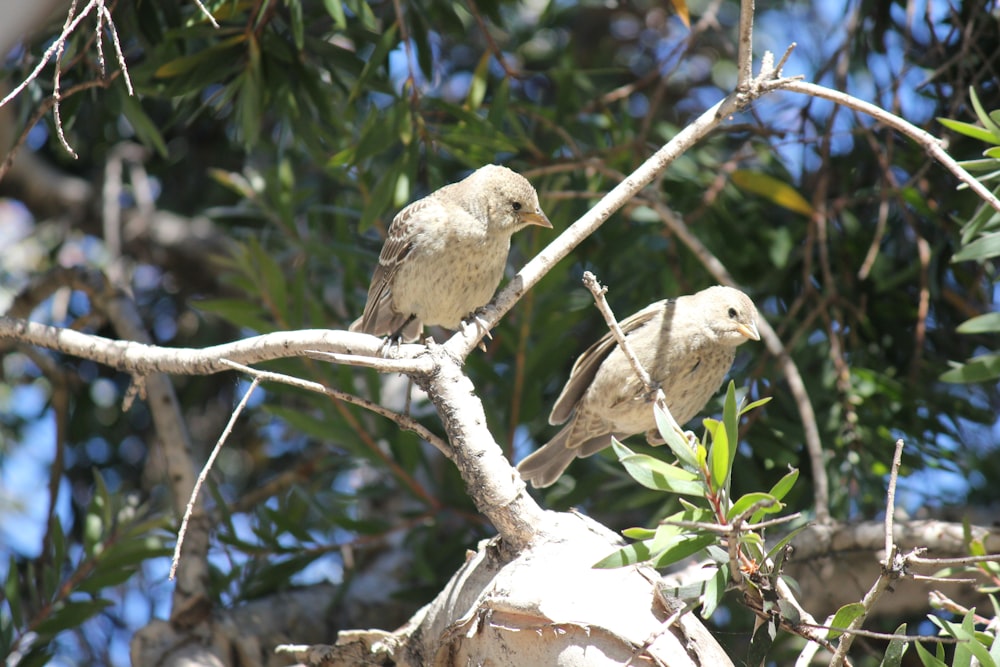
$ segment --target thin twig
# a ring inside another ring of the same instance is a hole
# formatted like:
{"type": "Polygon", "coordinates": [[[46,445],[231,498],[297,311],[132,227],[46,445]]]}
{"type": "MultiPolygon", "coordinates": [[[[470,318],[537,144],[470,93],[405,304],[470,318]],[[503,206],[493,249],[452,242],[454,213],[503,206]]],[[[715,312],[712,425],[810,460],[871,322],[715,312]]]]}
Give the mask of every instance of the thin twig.
{"type": "Polygon", "coordinates": [[[754,12],[754,0],[742,0],[740,4],[740,10],[737,63],[738,71],[737,90],[741,90],[747,87],[752,81],[752,36],[754,12]]]}
{"type": "MultiPolygon", "coordinates": [[[[64,48],[65,42],[69,35],[89,13],[96,5],[97,0],[91,0],[73,21],[69,22],[70,13],[67,17],[67,23],[64,27],[62,32],[43,54],[42,58],[31,73],[17,86],[0,101],[0,108],[19,94],[34,80],[56,52],[64,48]]],[[[75,5],[75,1],[70,8],[71,13],[75,5]]]]}
{"type": "Polygon", "coordinates": [[[895,496],[899,469],[901,464],[901,457],[904,445],[903,439],[897,439],[895,446],[895,451],[892,463],[887,493],[886,513],[885,524],[885,543],[886,565],[890,565],[895,548],[893,527],[895,496]]]}
{"type": "Polygon", "coordinates": [[[890,477],[887,501],[885,528],[886,537],[885,556],[879,576],[861,601],[863,611],[850,622],[837,644],[830,666],[835,667],[845,664],[848,652],[854,640],[878,599],[889,589],[893,582],[904,574],[909,555],[900,557],[893,538],[893,521],[896,481],[901,460],[903,440],[897,440],[890,477]]]}
{"type": "Polygon", "coordinates": [[[318,393],[361,407],[380,415],[396,423],[402,429],[412,431],[432,445],[448,458],[452,458],[452,452],[444,441],[413,418],[390,410],[369,400],[314,382],[279,373],[259,370],[224,358],[221,362],[233,369],[244,373],[261,382],[268,381],[280,383],[318,393]]]}
{"type": "Polygon", "coordinates": [[[680,607],[664,621],[657,630],[652,633],[642,645],[638,646],[623,667],[630,667],[636,659],[649,649],[655,641],[674,625],[684,614],[694,609],[696,602],[690,602],[680,607]]]}
{"type": "Polygon", "coordinates": [[[753,524],[748,524],[741,521],[726,525],[712,522],[704,522],[677,520],[661,520],[658,525],[667,525],[700,530],[721,534],[731,534],[735,532],[744,532],[780,525],[799,519],[802,515],[799,511],[793,514],[753,524]]]}
{"type": "Polygon", "coordinates": [[[409,374],[421,372],[425,367],[421,364],[415,364],[413,359],[388,359],[380,357],[372,357],[361,355],[346,354],[316,350],[305,350],[302,355],[321,361],[331,362],[339,364],[370,368],[386,373],[394,373],[409,374]]]}
{"type": "Polygon", "coordinates": [[[1000,213],[1000,200],[987,188],[960,165],[946,151],[941,140],[898,116],[887,111],[876,105],[848,94],[819,85],[802,81],[784,81],[783,89],[835,102],[866,114],[883,124],[902,133],[925,148],[927,152],[993,208],[1000,213]]]}
{"type": "Polygon", "coordinates": [[[102,5],[100,9],[103,13],[106,19],[110,32],[121,72],[122,72],[129,96],[134,96],[134,91],[124,56],[119,39],[118,33],[110,12],[107,8],[102,5]]]}
{"type": "Polygon", "coordinates": [[[181,550],[189,521],[194,511],[198,495],[223,445],[232,431],[236,421],[248,402],[250,397],[260,383],[260,378],[254,378],[240,402],[236,407],[205,464],[201,469],[190,497],[180,526],[168,576],[170,580],[174,579],[180,558],[181,550]]]}
{"type": "Polygon", "coordinates": [[[214,28],[218,29],[220,27],[218,23],[210,11],[206,7],[201,0],[193,0],[198,7],[201,11],[207,18],[214,28]]]}
{"type": "Polygon", "coordinates": [[[659,387],[655,384],[641,363],[634,351],[629,344],[614,315],[605,297],[607,288],[600,285],[595,275],[589,271],[585,271],[582,280],[585,286],[591,291],[598,309],[604,318],[619,347],[625,355],[637,376],[646,388],[647,392],[651,394],[658,391],[659,387]]]}
{"type": "Polygon", "coordinates": [[[1000,554],[985,554],[981,556],[974,556],[951,558],[929,558],[913,555],[907,555],[907,563],[912,564],[931,565],[941,567],[964,565],[973,565],[984,562],[1000,562],[1000,554]]]}
{"type": "Polygon", "coordinates": [[[876,632],[854,628],[843,628],[807,623],[803,624],[817,629],[828,630],[835,630],[846,635],[865,637],[883,640],[895,640],[929,642],[947,644],[953,644],[958,642],[959,640],[955,638],[942,636],[906,635],[876,632]]]}

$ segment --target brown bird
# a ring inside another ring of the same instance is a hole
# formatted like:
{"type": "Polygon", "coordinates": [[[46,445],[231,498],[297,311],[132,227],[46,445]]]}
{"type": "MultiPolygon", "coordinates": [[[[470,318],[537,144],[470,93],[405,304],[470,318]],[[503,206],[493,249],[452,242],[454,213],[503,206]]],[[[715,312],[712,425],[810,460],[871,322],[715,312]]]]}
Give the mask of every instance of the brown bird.
{"type": "MultiPolygon", "coordinates": [[[[622,321],[620,325],[630,346],[653,381],[662,387],[668,408],[678,424],[684,424],[698,414],[721,385],[734,360],[736,347],[748,340],[759,340],[756,308],[747,295],[730,287],[714,286],[692,295],[656,302],[622,321]]],[[[579,356],[548,420],[554,425],[570,421],[553,439],[523,460],[517,467],[523,478],[538,489],[553,484],[576,457],[588,457],[610,445],[612,436],[621,439],[644,431],[650,444],[662,443],[656,427],[651,397],[610,332],[579,356]]]]}
{"type": "Polygon", "coordinates": [[[363,316],[350,325],[350,330],[410,341],[418,339],[424,325],[458,329],[461,321],[489,302],[502,278],[513,234],[529,225],[553,227],[540,207],[536,191],[526,179],[506,167],[487,164],[459,182],[445,186],[401,210],[392,221],[372,279],[363,316]]]}

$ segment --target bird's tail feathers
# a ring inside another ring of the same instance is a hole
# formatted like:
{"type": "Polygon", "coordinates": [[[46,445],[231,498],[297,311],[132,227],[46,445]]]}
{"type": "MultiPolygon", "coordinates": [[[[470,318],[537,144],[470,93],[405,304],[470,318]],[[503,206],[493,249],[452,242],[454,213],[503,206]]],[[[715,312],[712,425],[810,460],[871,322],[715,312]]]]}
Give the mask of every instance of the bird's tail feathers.
{"type": "Polygon", "coordinates": [[[531,483],[535,488],[544,488],[553,484],[576,457],[577,451],[567,446],[567,441],[574,427],[575,419],[565,426],[547,443],[521,461],[517,468],[524,480],[531,483]]]}

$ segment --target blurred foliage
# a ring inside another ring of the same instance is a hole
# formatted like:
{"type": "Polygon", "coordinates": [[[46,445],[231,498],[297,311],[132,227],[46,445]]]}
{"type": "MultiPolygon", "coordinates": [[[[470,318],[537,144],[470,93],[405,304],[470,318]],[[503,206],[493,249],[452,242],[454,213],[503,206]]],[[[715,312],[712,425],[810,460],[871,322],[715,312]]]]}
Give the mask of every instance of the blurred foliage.
{"type": "MultiPolygon", "coordinates": [[[[198,347],[270,331],[344,326],[360,313],[385,228],[399,207],[487,162],[507,163],[533,181],[558,232],[734,84],[736,1],[689,3],[691,30],[659,3],[371,2],[360,0],[207,1],[221,28],[214,30],[195,4],[140,1],[115,5],[113,14],[137,96],[128,98],[122,78],[63,100],[65,134],[81,159],[71,160],[56,140],[51,113],[30,135],[29,147],[64,171],[101,186],[120,146],[139,143],[156,210],[181,216],[192,241],[183,261],[146,227],[162,224],[141,208],[143,184],[135,176],[122,182],[123,256],[114,257],[104,235],[102,202],[93,201],[80,218],[36,216],[17,242],[33,241],[32,252],[0,259],[0,277],[11,290],[56,266],[83,264],[120,272],[157,344],[198,347]]],[[[973,336],[955,336],[958,326],[993,309],[995,268],[991,261],[952,263],[952,256],[990,228],[988,213],[919,147],[860,116],[799,96],[779,93],[761,100],[676,162],[642,196],[666,204],[722,262],[779,332],[805,382],[826,452],[835,518],[874,517],[883,507],[885,476],[896,437],[907,441],[903,473],[911,509],[965,502],[970,483],[978,501],[993,501],[1000,488],[993,436],[1000,398],[993,384],[956,385],[940,380],[950,363],[997,349],[993,314],[973,336]]],[[[217,465],[212,504],[220,510],[212,557],[215,603],[228,604],[322,579],[350,580],[343,549],[383,544],[401,530],[410,564],[396,594],[413,608],[427,601],[489,527],[476,515],[452,466],[414,436],[358,408],[284,386],[267,385],[241,420],[217,465]]],[[[0,390],[0,472],[10,490],[30,447],[50,466],[60,498],[55,509],[18,508],[11,494],[0,495],[0,530],[34,522],[42,543],[9,542],[7,578],[25,589],[45,563],[84,563],[91,498],[100,494],[96,469],[114,498],[131,497],[173,529],[152,422],[142,402],[122,412],[128,377],[94,364],[34,350],[5,349],[0,390]]],[[[474,353],[468,367],[498,442],[516,459],[554,434],[546,416],[575,359],[604,329],[579,278],[588,268],[598,275],[619,318],[665,296],[693,292],[714,281],[699,259],[643,204],[624,208],[553,270],[498,326],[486,353],[474,353]]],[[[957,2],[950,13],[931,5],[915,21],[902,0],[832,3],[802,0],[757,9],[758,54],[799,42],[784,71],[855,93],[941,135],[935,116],[966,124],[975,118],[970,87],[984,109],[1000,108],[997,19],[978,2],[957,2]]],[[[802,476],[783,501],[808,513],[813,502],[802,420],[778,361],[748,344],[732,374],[749,399],[773,398],[750,416],[754,442],[733,449],[732,497],[772,488],[792,465],[802,476]]],[[[575,464],[542,499],[550,507],[578,506],[616,528],[682,512],[678,499],[634,484],[608,452],[575,464]]],[[[216,440],[245,382],[222,375],[174,380],[200,455],[216,440]]],[[[64,634],[56,649],[86,664],[120,664],[111,635],[126,636],[144,623],[94,589],[73,621],[98,612],[115,629],[99,634],[64,634]]],[[[267,367],[402,407],[405,382],[300,358],[267,367]]],[[[83,294],[59,292],[30,308],[33,319],[116,336],[83,294]]],[[[61,78],[64,89],[99,75],[93,32],[85,21],[68,41],[61,78]]],[[[60,28],[61,20],[43,30],[4,61],[10,82],[25,78],[60,28]]],[[[53,87],[51,64],[18,100],[15,135],[53,87]]],[[[534,229],[515,238],[510,267],[519,267],[553,237],[534,229]]],[[[10,596],[0,610],[7,646],[30,627],[10,596]]],[[[959,158],[982,151],[981,138],[952,126],[949,151],[959,158]]],[[[440,422],[418,397],[413,414],[438,434],[440,422]]],[[[142,575],[162,583],[165,567],[155,558],[142,575]]],[[[161,590],[151,596],[146,615],[163,614],[161,590]]],[[[144,590],[139,574],[119,585],[144,590]]],[[[639,443],[628,443],[637,453],[663,455],[639,443]]],[[[721,413],[722,396],[705,413],[721,413]]]]}

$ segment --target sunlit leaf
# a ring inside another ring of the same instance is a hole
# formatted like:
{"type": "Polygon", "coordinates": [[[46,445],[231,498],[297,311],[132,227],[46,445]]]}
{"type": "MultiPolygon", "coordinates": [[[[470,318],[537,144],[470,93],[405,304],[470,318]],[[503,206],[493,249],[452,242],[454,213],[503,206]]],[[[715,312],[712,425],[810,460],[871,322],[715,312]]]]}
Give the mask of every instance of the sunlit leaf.
{"type": "Polygon", "coordinates": [[[827,639],[834,639],[841,635],[843,629],[847,629],[853,621],[861,616],[865,613],[864,605],[858,602],[845,604],[837,611],[830,623],[831,628],[827,634],[827,639]]]}
{"type": "Polygon", "coordinates": [[[724,488],[729,478],[731,470],[731,462],[730,452],[733,445],[730,441],[726,426],[723,422],[717,422],[712,434],[712,442],[709,452],[709,470],[711,474],[711,482],[714,492],[724,488]]]}
{"type": "Polygon", "coordinates": [[[764,197],[781,207],[808,217],[812,217],[814,213],[813,207],[794,187],[769,175],[759,172],[744,170],[737,170],[732,173],[731,178],[733,183],[744,190],[764,197]]]}
{"type": "Polygon", "coordinates": [[[991,116],[982,105],[974,88],[970,86],[969,90],[971,103],[978,119],[985,129],[989,131],[993,137],[993,143],[1000,143],[1000,127],[993,120],[991,116]]]}
{"type": "Polygon", "coordinates": [[[1000,354],[995,353],[978,356],[943,373],[940,377],[941,381],[957,383],[968,383],[985,382],[1000,377],[1000,354]]]}
{"type": "Polygon", "coordinates": [[[1000,232],[995,232],[981,237],[970,243],[952,256],[952,263],[971,260],[980,261],[1000,256],[1000,232]]]}
{"type": "Polygon", "coordinates": [[[969,123],[945,118],[937,118],[938,122],[954,132],[988,143],[997,143],[997,141],[989,130],[979,126],[969,123]]]}
{"type": "Polygon", "coordinates": [[[958,326],[956,330],[960,333],[967,334],[994,333],[1000,331],[1000,312],[991,312],[970,319],[958,326]]]}
{"type": "Polygon", "coordinates": [[[685,27],[690,28],[690,15],[686,0],[670,0],[678,16],[685,26],[685,27]]]}
{"type": "Polygon", "coordinates": [[[647,561],[651,555],[648,546],[645,542],[639,542],[624,547],[595,563],[593,567],[596,568],[606,569],[615,568],[647,561]]]}
{"type": "Polygon", "coordinates": [[[612,445],[616,454],[630,476],[644,486],[650,489],[688,495],[703,497],[705,491],[704,486],[695,474],[647,455],[636,454],[613,438],[612,445]]]}

